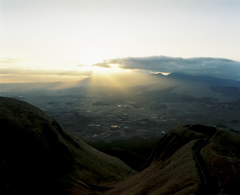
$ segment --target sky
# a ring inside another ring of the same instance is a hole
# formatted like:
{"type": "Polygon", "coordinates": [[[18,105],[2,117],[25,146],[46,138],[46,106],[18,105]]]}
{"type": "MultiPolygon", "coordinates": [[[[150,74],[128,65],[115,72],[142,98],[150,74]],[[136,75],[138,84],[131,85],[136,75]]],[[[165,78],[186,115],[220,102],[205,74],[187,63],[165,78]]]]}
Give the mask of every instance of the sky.
{"type": "Polygon", "coordinates": [[[112,67],[116,71],[141,71],[145,73],[182,71],[191,74],[207,74],[224,78],[240,80],[240,0],[234,0],[33,0],[0,0],[0,82],[25,82],[64,81],[81,79],[91,75],[91,71],[108,72],[112,67]]]}

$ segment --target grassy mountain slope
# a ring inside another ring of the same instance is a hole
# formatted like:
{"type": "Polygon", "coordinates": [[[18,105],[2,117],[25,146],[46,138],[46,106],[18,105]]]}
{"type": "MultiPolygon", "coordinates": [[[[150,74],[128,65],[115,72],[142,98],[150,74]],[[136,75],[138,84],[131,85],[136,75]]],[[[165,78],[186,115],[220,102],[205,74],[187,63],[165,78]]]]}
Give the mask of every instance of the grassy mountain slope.
{"type": "Polygon", "coordinates": [[[0,177],[1,183],[0,190],[5,193],[12,194],[22,192],[25,194],[63,194],[70,193],[77,190],[84,194],[88,194],[94,191],[100,191],[109,185],[122,180],[136,173],[119,159],[105,154],[96,150],[89,146],[81,140],[63,129],[56,121],[52,119],[39,109],[25,102],[9,98],[0,97],[0,177]]]}
{"type": "Polygon", "coordinates": [[[201,125],[189,125],[179,126],[168,133],[155,145],[149,158],[138,174],[120,160],[116,158],[95,150],[80,139],[72,135],[61,127],[56,121],[52,119],[39,109],[25,102],[9,98],[0,97],[0,194],[17,194],[21,193],[29,195],[34,194],[38,195],[43,194],[75,195],[80,194],[105,194],[109,195],[116,194],[122,195],[163,194],[175,194],[179,195],[188,194],[237,194],[240,192],[238,185],[240,181],[240,136],[232,132],[219,130],[214,127],[208,127],[201,125]]]}
{"type": "Polygon", "coordinates": [[[176,194],[180,195],[189,194],[238,194],[239,190],[238,185],[240,177],[239,166],[239,153],[240,137],[231,132],[229,132],[218,130],[213,127],[208,127],[200,125],[186,125],[184,126],[179,126],[170,132],[157,143],[145,166],[143,167],[143,171],[127,180],[117,184],[114,189],[109,190],[107,194],[130,194],[138,195],[145,194],[176,194]]]}

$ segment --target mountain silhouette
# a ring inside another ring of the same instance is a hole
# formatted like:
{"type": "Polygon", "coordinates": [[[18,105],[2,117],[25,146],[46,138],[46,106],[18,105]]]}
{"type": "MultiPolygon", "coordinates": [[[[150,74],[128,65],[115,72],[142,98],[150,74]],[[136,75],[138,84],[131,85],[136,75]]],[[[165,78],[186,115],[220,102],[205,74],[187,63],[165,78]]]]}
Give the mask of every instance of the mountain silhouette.
{"type": "Polygon", "coordinates": [[[206,83],[210,85],[219,86],[233,86],[238,87],[240,86],[240,82],[235,80],[223,79],[211,76],[205,75],[189,75],[184,73],[178,72],[173,72],[166,76],[167,78],[176,79],[184,81],[193,82],[199,82],[206,83]]]}

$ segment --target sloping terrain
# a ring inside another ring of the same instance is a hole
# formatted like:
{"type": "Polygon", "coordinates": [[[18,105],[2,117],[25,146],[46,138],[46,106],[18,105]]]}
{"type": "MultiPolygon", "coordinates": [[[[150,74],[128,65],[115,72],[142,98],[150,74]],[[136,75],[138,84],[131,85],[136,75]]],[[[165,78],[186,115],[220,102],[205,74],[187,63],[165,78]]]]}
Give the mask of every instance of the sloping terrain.
{"type": "Polygon", "coordinates": [[[9,98],[0,97],[0,188],[1,194],[18,194],[22,192],[24,194],[71,194],[75,192],[82,192],[79,194],[89,194],[95,191],[101,191],[105,189],[110,185],[122,180],[136,173],[120,160],[114,157],[107,155],[92,148],[76,137],[64,130],[56,121],[52,119],[39,109],[25,102],[9,98]]]}
{"type": "Polygon", "coordinates": [[[140,195],[143,194],[162,194],[160,195],[175,194],[181,195],[190,194],[237,194],[240,192],[238,184],[240,180],[239,157],[240,137],[234,133],[218,130],[213,127],[208,127],[200,125],[186,125],[184,126],[179,126],[170,132],[158,142],[143,169],[140,173],[132,177],[127,180],[117,184],[114,189],[109,190],[107,194],[130,194],[140,195]]]}
{"type": "Polygon", "coordinates": [[[0,97],[0,194],[60,194],[64,195],[91,194],[123,195],[162,194],[160,195],[175,194],[181,195],[190,194],[239,194],[240,172],[240,136],[235,133],[219,130],[214,127],[208,127],[201,125],[189,125],[179,126],[168,133],[155,145],[149,158],[138,174],[120,160],[116,158],[105,154],[96,150],[89,146],[80,139],[72,135],[63,129],[56,121],[52,119],[39,109],[25,102],[9,98],[0,97]]]}

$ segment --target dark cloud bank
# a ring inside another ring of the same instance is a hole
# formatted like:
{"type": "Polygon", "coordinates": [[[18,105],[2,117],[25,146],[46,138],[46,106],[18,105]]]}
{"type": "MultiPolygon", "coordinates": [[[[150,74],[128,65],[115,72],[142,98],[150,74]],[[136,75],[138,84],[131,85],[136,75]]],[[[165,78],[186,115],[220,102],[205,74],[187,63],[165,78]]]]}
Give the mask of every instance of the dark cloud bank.
{"type": "Polygon", "coordinates": [[[219,58],[209,58],[205,57],[193,58],[177,58],[162,56],[153,56],[151,57],[132,57],[112,59],[101,63],[94,64],[94,66],[110,67],[110,64],[119,64],[119,67],[125,69],[136,69],[145,71],[158,72],[165,72],[169,73],[174,72],[180,72],[193,75],[206,75],[213,76],[221,78],[229,79],[238,80],[240,79],[240,62],[227,59],[219,58]]]}

